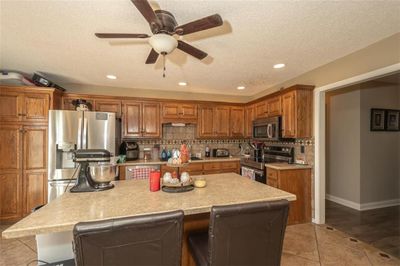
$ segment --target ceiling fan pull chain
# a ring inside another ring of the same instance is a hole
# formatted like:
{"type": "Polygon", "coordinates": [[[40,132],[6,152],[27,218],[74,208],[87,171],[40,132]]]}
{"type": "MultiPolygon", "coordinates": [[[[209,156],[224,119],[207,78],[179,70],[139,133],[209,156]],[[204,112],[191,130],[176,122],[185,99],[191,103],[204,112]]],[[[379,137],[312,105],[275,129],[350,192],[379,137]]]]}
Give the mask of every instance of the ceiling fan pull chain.
{"type": "Polygon", "coordinates": [[[164,79],[166,75],[165,74],[166,70],[165,63],[165,54],[163,54],[163,77],[164,79]]]}

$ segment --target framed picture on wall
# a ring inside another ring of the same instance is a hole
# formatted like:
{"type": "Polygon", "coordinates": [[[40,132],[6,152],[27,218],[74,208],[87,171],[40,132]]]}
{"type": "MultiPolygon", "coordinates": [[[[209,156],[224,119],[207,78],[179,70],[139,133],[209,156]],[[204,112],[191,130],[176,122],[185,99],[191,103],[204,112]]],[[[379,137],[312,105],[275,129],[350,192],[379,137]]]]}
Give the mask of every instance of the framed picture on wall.
{"type": "Polygon", "coordinates": [[[400,110],[386,110],[386,130],[389,131],[400,131],[400,110]]]}
{"type": "Polygon", "coordinates": [[[385,109],[371,109],[370,124],[370,131],[384,131],[385,129],[385,117],[386,119],[385,113],[385,109]]]}

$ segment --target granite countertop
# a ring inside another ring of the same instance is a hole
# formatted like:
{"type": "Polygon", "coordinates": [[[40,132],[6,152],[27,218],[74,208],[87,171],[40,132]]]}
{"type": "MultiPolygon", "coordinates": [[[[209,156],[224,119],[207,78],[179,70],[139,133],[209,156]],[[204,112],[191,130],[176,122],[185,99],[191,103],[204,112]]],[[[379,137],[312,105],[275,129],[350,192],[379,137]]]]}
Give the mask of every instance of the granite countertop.
{"type": "Polygon", "coordinates": [[[313,168],[312,165],[310,165],[304,164],[306,165],[301,164],[297,164],[279,163],[268,163],[264,165],[266,166],[266,167],[278,170],[288,170],[305,169],[311,169],[313,168]]]}
{"type": "MultiPolygon", "coordinates": [[[[139,160],[129,161],[117,165],[123,166],[127,166],[144,165],[158,165],[167,164],[167,162],[166,161],[154,160],[148,160],[139,159],[139,160]]],[[[235,161],[239,161],[241,157],[239,156],[232,156],[230,157],[215,157],[203,158],[200,160],[195,160],[189,162],[191,163],[195,163],[214,162],[235,161]]]]}
{"type": "Polygon", "coordinates": [[[196,188],[192,191],[181,193],[168,193],[161,191],[149,192],[149,180],[137,180],[115,181],[115,188],[106,191],[86,193],[66,193],[2,232],[3,238],[14,238],[67,231],[71,231],[76,223],[83,221],[91,221],[114,218],[166,212],[181,209],[186,215],[208,213],[213,205],[226,205],[240,203],[286,199],[291,201],[296,200],[296,196],[292,194],[246,178],[234,173],[205,175],[208,185],[204,188],[196,188]]]}

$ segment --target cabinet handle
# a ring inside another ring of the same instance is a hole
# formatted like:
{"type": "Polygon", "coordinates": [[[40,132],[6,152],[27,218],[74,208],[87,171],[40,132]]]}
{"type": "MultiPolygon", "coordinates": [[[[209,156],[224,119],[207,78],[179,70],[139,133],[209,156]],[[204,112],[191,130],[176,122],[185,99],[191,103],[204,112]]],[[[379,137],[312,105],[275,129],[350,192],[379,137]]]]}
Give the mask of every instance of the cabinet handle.
{"type": "Polygon", "coordinates": [[[19,113],[18,116],[26,116],[26,114],[19,113]]]}

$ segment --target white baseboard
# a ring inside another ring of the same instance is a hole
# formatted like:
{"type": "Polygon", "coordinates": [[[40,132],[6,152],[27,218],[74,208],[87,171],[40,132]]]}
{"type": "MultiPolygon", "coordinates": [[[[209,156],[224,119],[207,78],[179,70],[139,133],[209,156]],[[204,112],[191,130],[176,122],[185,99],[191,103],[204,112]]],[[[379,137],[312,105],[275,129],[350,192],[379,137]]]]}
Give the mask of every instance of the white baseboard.
{"type": "Polygon", "coordinates": [[[393,199],[391,200],[380,201],[376,202],[364,203],[361,204],[361,209],[362,211],[367,210],[382,208],[387,207],[396,206],[400,205],[400,199],[393,199]]]}
{"type": "Polygon", "coordinates": [[[345,206],[359,211],[369,210],[374,209],[396,206],[400,205],[400,199],[396,199],[381,201],[366,203],[362,203],[362,204],[351,201],[341,198],[328,194],[326,194],[326,199],[345,206]]]}
{"type": "Polygon", "coordinates": [[[359,210],[360,212],[361,208],[360,204],[355,202],[351,201],[341,198],[328,194],[326,194],[325,198],[328,200],[332,201],[336,203],[340,204],[353,209],[358,210],[359,210]]]}

